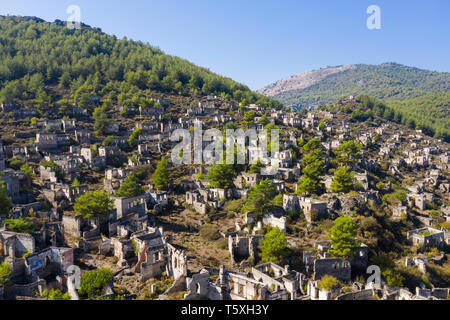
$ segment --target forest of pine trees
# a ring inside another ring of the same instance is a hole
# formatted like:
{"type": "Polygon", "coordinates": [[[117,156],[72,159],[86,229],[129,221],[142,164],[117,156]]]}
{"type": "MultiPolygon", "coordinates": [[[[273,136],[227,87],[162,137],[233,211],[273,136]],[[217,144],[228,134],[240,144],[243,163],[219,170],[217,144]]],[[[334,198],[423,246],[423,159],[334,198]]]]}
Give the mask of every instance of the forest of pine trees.
{"type": "Polygon", "coordinates": [[[90,106],[90,96],[99,96],[111,103],[126,106],[153,106],[151,91],[172,94],[204,95],[209,94],[220,95],[227,99],[234,99],[240,102],[256,103],[269,107],[282,107],[280,102],[252,92],[249,88],[230,79],[220,76],[180,58],[164,54],[161,50],[141,42],[118,38],[103,33],[98,29],[83,25],[81,30],[71,30],[65,27],[64,22],[58,20],[52,23],[33,17],[0,16],[0,100],[20,102],[27,106],[35,108],[43,114],[47,112],[49,108],[58,107],[63,114],[66,108],[75,105],[84,109],[90,106]]]}

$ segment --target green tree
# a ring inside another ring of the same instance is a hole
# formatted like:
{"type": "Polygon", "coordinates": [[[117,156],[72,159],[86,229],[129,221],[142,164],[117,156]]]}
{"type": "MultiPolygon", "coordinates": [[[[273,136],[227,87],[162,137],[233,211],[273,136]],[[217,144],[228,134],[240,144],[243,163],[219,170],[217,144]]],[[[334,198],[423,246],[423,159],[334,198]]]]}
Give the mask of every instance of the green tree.
{"type": "Polygon", "coordinates": [[[214,187],[227,189],[233,187],[233,180],[235,176],[235,172],[232,165],[222,164],[217,164],[217,165],[209,167],[207,176],[210,186],[214,187]]]}
{"type": "Polygon", "coordinates": [[[9,265],[6,260],[1,263],[0,264],[0,285],[4,285],[8,280],[7,278],[11,273],[12,271],[9,265]]]}
{"type": "Polygon", "coordinates": [[[400,274],[392,269],[387,269],[383,271],[382,270],[382,275],[385,279],[388,286],[397,287],[402,287],[403,285],[404,277],[400,274]]]}
{"type": "Polygon", "coordinates": [[[97,133],[101,135],[105,134],[107,127],[109,123],[109,120],[104,106],[100,107],[94,108],[93,117],[95,121],[94,125],[94,129],[97,133]]]}
{"type": "Polygon", "coordinates": [[[273,206],[272,201],[276,195],[276,191],[272,183],[269,179],[265,179],[259,184],[254,187],[250,188],[250,190],[245,204],[242,209],[243,211],[248,212],[250,211],[255,213],[257,215],[262,215],[268,212],[271,207],[273,206]]]}
{"type": "Polygon", "coordinates": [[[102,295],[104,292],[105,286],[109,283],[113,281],[113,274],[111,270],[104,268],[89,271],[81,275],[80,284],[80,288],[78,291],[81,296],[92,298],[92,297],[102,295]]]}
{"type": "Polygon", "coordinates": [[[55,163],[56,162],[43,160],[40,163],[40,165],[46,168],[50,168],[51,170],[51,171],[55,172],[56,177],[61,180],[64,179],[64,174],[60,167],[55,163]]]}
{"type": "Polygon", "coordinates": [[[64,293],[57,289],[50,289],[52,290],[45,289],[42,293],[42,297],[46,299],[44,300],[71,300],[70,294],[68,293],[64,293]]]}
{"type": "Polygon", "coordinates": [[[35,231],[35,226],[33,222],[28,218],[19,218],[15,219],[5,219],[3,223],[8,225],[10,230],[14,232],[21,233],[30,233],[34,231],[35,231]]]}
{"type": "Polygon", "coordinates": [[[320,193],[323,189],[323,185],[321,181],[321,177],[324,173],[324,162],[319,152],[314,150],[303,157],[302,162],[303,167],[302,171],[303,175],[298,184],[297,193],[302,194],[316,194],[320,193]]]}
{"type": "Polygon", "coordinates": [[[113,202],[108,193],[102,190],[98,190],[93,192],[87,192],[81,196],[75,199],[74,208],[75,212],[77,216],[81,216],[86,219],[97,217],[103,218],[107,216],[108,213],[112,211],[114,207],[113,202]]]}
{"type": "Polygon", "coordinates": [[[72,183],[72,187],[77,187],[81,185],[78,179],[76,178],[75,178],[72,183]]]}
{"type": "Polygon", "coordinates": [[[267,113],[265,113],[260,119],[258,122],[258,123],[263,125],[264,126],[268,125],[271,122],[268,120],[267,113]]]}
{"type": "Polygon", "coordinates": [[[155,171],[153,174],[152,179],[153,183],[157,189],[168,189],[169,185],[170,174],[168,169],[169,165],[168,161],[163,156],[160,161],[158,163],[155,171]]]}
{"type": "Polygon", "coordinates": [[[25,160],[20,157],[13,157],[9,162],[10,167],[16,170],[19,170],[21,166],[22,166],[26,163],[25,160]]]}
{"type": "Polygon", "coordinates": [[[341,163],[346,165],[351,166],[355,164],[357,160],[361,159],[362,155],[361,153],[362,145],[353,141],[344,141],[338,148],[336,152],[337,154],[337,160],[341,163]]]}
{"type": "Polygon", "coordinates": [[[137,141],[139,137],[142,133],[142,130],[138,128],[135,128],[130,136],[128,140],[128,142],[131,147],[135,147],[137,143],[137,141]]]}
{"type": "Polygon", "coordinates": [[[324,275],[321,279],[318,284],[318,288],[321,290],[322,289],[329,291],[338,284],[338,280],[334,277],[330,275],[324,275]]]}
{"type": "Polygon", "coordinates": [[[323,185],[321,181],[321,177],[324,173],[324,153],[322,144],[318,138],[313,138],[307,143],[302,147],[302,151],[303,155],[302,164],[303,170],[302,168],[303,177],[299,181],[297,188],[297,193],[302,194],[319,194],[323,189],[323,185]]]}
{"type": "Polygon", "coordinates": [[[199,172],[196,177],[197,180],[204,180],[205,179],[205,175],[201,172],[199,172]]]}
{"type": "Polygon", "coordinates": [[[244,129],[248,129],[253,123],[254,125],[254,120],[256,116],[256,114],[254,110],[249,110],[251,111],[246,112],[243,117],[241,123],[241,127],[244,129]]]}
{"type": "Polygon", "coordinates": [[[328,252],[331,256],[349,260],[352,258],[359,244],[356,239],[357,229],[354,220],[347,216],[343,216],[336,219],[333,227],[329,231],[329,237],[331,244],[332,248],[329,249],[328,252]]]}
{"type": "Polygon", "coordinates": [[[347,193],[352,190],[353,186],[353,172],[352,172],[346,167],[340,167],[335,171],[334,176],[334,178],[331,184],[331,191],[337,193],[342,192],[347,193]]]}
{"type": "Polygon", "coordinates": [[[6,185],[4,181],[2,180],[0,180],[0,215],[4,215],[4,214],[8,213],[11,208],[11,198],[6,192],[6,185]]]}
{"type": "Polygon", "coordinates": [[[110,146],[112,145],[114,141],[114,137],[113,136],[109,136],[107,137],[103,140],[102,145],[103,146],[105,147],[110,146]]]}
{"type": "Polygon", "coordinates": [[[261,173],[261,169],[265,167],[262,163],[260,159],[258,159],[256,163],[252,164],[249,169],[248,173],[254,174],[255,173],[261,173]]]}
{"type": "Polygon", "coordinates": [[[287,252],[288,243],[286,239],[286,235],[280,231],[279,227],[274,227],[268,232],[260,242],[259,248],[261,252],[259,255],[263,263],[268,262],[281,263],[286,256],[287,252]]]}
{"type": "Polygon", "coordinates": [[[277,197],[276,195],[272,201],[272,203],[275,207],[276,206],[282,207],[283,205],[283,194],[278,194],[277,197]]]}
{"type": "Polygon", "coordinates": [[[29,165],[25,163],[26,164],[23,164],[20,168],[20,170],[24,172],[25,176],[29,179],[32,179],[33,174],[33,170],[32,169],[29,165]]]}
{"type": "Polygon", "coordinates": [[[139,180],[135,175],[131,173],[125,179],[123,183],[120,187],[116,194],[117,197],[122,197],[127,198],[136,197],[141,195],[144,194],[144,190],[140,184],[139,180]]]}

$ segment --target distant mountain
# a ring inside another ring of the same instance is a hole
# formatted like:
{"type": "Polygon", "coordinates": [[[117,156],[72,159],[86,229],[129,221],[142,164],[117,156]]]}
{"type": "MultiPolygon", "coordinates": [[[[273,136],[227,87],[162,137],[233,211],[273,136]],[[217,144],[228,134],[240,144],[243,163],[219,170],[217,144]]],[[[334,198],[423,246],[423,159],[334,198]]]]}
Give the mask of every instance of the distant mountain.
{"type": "Polygon", "coordinates": [[[379,65],[367,65],[361,64],[322,68],[323,69],[311,71],[281,80],[257,92],[274,98],[289,106],[307,107],[327,104],[335,102],[343,96],[357,95],[364,94],[385,100],[404,100],[411,99],[431,93],[440,93],[450,91],[450,73],[435,72],[402,65],[394,63],[387,63],[379,65]]]}

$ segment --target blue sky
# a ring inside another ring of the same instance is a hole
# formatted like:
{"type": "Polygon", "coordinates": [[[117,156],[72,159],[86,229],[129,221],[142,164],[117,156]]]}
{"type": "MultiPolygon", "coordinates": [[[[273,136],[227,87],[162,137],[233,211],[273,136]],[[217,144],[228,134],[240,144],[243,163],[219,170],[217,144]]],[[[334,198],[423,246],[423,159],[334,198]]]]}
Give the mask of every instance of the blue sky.
{"type": "Polygon", "coordinates": [[[450,0],[409,1],[401,0],[255,0],[129,0],[125,1],[105,0],[0,0],[0,14],[37,16],[48,21],[66,20],[69,15],[65,11],[72,4],[80,6],[82,21],[89,25],[101,28],[104,32],[149,43],[160,48],[166,53],[179,56],[199,65],[243,83],[255,90],[282,78],[321,67],[358,63],[378,64],[385,62],[394,62],[437,71],[450,72],[450,0]],[[381,9],[382,30],[369,30],[366,26],[367,15],[366,10],[369,5],[378,5],[381,9]]]}

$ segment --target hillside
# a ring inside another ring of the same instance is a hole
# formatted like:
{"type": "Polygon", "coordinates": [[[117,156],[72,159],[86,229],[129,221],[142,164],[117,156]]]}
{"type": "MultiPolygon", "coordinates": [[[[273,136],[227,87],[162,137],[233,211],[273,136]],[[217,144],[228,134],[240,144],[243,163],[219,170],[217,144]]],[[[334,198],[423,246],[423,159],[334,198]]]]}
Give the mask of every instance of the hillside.
{"type": "Polygon", "coordinates": [[[430,93],[446,92],[450,90],[450,73],[444,73],[434,72],[392,63],[388,63],[380,65],[352,65],[322,69],[295,76],[278,82],[258,91],[259,92],[275,98],[287,105],[306,107],[328,104],[339,99],[343,96],[366,94],[381,99],[403,100],[415,98],[430,93]]]}
{"type": "Polygon", "coordinates": [[[402,115],[402,123],[417,127],[418,129],[429,128],[432,130],[431,134],[438,138],[442,138],[447,141],[450,139],[450,92],[444,93],[428,94],[421,97],[415,98],[409,100],[401,101],[390,100],[386,101],[386,105],[402,115]]]}
{"type": "Polygon", "coordinates": [[[149,105],[154,92],[169,94],[197,96],[212,94],[247,103],[258,103],[266,106],[279,107],[280,103],[250,91],[249,88],[230,79],[220,76],[180,58],[164,54],[161,50],[144,43],[104,34],[100,29],[82,25],[81,30],[70,30],[64,26],[64,22],[58,20],[52,23],[34,17],[0,16],[0,100],[19,102],[29,107],[35,108],[43,115],[51,108],[62,104],[73,104],[85,109],[89,107],[89,97],[96,96],[124,106],[149,105]]]}

